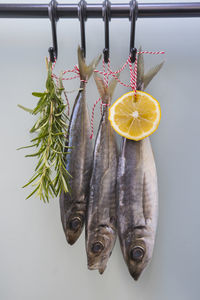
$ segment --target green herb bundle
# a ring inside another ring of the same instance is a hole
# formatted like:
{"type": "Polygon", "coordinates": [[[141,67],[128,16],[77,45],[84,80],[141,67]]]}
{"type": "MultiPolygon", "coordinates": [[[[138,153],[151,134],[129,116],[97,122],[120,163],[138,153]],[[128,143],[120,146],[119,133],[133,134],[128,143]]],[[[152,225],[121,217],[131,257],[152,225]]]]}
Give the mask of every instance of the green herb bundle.
{"type": "Polygon", "coordinates": [[[70,174],[66,171],[65,157],[69,148],[66,145],[67,128],[68,128],[67,123],[68,119],[65,113],[66,106],[63,101],[62,96],[64,90],[61,77],[59,80],[59,86],[56,85],[52,76],[52,63],[46,60],[48,74],[46,82],[46,91],[43,93],[32,93],[34,96],[39,98],[36,107],[32,110],[19,105],[18,106],[34,115],[38,115],[38,119],[30,131],[30,133],[35,133],[38,135],[31,140],[31,145],[26,147],[22,147],[18,149],[34,147],[36,148],[36,152],[25,157],[37,157],[38,161],[34,173],[32,177],[24,187],[31,185],[35,188],[27,198],[29,198],[35,193],[45,202],[49,202],[49,197],[58,196],[62,190],[65,192],[69,192],[69,182],[70,174]]]}

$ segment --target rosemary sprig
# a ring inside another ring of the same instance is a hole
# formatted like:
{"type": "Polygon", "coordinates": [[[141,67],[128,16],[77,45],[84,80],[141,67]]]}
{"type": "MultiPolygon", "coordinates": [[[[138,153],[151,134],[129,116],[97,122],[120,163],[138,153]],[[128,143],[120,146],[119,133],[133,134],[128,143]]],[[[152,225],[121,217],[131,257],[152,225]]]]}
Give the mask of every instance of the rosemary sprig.
{"type": "Polygon", "coordinates": [[[36,193],[44,202],[49,202],[49,197],[58,196],[62,190],[69,193],[69,181],[70,175],[67,171],[65,165],[65,157],[68,152],[69,147],[66,146],[66,138],[68,125],[67,124],[68,119],[65,113],[66,106],[62,98],[62,94],[64,90],[61,77],[59,81],[59,87],[56,85],[52,77],[52,63],[46,60],[48,74],[46,82],[46,91],[42,93],[32,93],[32,95],[39,98],[39,99],[35,108],[31,110],[19,105],[19,107],[34,115],[38,115],[38,118],[34,125],[29,132],[38,134],[37,136],[31,140],[31,145],[26,147],[22,147],[18,149],[34,147],[36,148],[36,152],[32,154],[26,155],[26,157],[37,157],[38,161],[33,175],[29,181],[23,187],[31,185],[35,188],[26,199],[27,199],[36,193]]]}

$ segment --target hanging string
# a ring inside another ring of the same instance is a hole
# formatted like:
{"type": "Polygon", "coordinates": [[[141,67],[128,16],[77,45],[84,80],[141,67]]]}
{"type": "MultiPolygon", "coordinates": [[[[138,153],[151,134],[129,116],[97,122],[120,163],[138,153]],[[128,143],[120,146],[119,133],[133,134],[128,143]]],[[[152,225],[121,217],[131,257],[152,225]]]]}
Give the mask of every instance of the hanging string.
{"type": "Polygon", "coordinates": [[[135,59],[134,68],[133,70],[133,66],[130,58],[129,56],[129,63],[130,79],[130,86],[133,91],[134,91],[134,95],[136,96],[137,80],[137,56],[135,59]]]}
{"type": "MultiPolygon", "coordinates": [[[[109,78],[110,76],[114,77],[118,83],[126,87],[130,88],[134,91],[134,95],[136,96],[137,90],[137,55],[135,60],[134,67],[134,69],[129,55],[129,57],[121,68],[115,71],[112,71],[110,64],[110,60],[108,61],[107,68],[107,72],[106,69],[106,65],[104,59],[102,63],[103,65],[103,71],[95,70],[93,71],[103,75],[104,83],[108,88],[109,78]],[[128,65],[129,67],[130,79],[130,83],[128,84],[125,83],[120,80],[117,76],[117,74],[121,73],[128,65]]],[[[102,105],[107,106],[109,106],[109,104],[102,103],[102,98],[100,97],[94,104],[92,109],[91,122],[91,133],[90,138],[92,139],[93,138],[94,128],[94,115],[95,109],[98,103],[101,101],[100,108],[102,114],[102,105]]],[[[75,76],[69,77],[63,77],[62,80],[71,80],[75,79],[80,78],[80,71],[77,65],[75,65],[73,69],[63,71],[63,75],[65,75],[71,73],[75,73],[75,76]]],[[[163,51],[139,51],[141,52],[137,52],[137,54],[150,54],[154,55],[165,54],[165,52],[163,51]]],[[[65,93],[65,97],[67,102],[68,110],[68,116],[70,112],[70,110],[68,98],[66,92],[65,93]]],[[[52,74],[52,77],[58,82],[59,78],[54,74],[52,74]]],[[[54,68],[56,63],[56,58],[55,61],[52,66],[52,72],[54,68]]],[[[81,81],[87,83],[87,81],[81,79],[81,81]]]]}
{"type": "MultiPolygon", "coordinates": [[[[106,105],[107,104],[103,104],[102,99],[100,96],[99,98],[94,104],[92,108],[91,121],[91,132],[90,139],[94,138],[93,137],[94,131],[94,112],[97,104],[100,102],[100,110],[102,115],[102,105],[106,105]]],[[[102,63],[103,67],[103,74],[104,82],[105,86],[108,86],[109,79],[109,75],[108,71],[106,73],[106,65],[104,59],[102,63]]],[[[108,66],[108,70],[109,70],[109,64],[108,66]]]]}
{"type": "MultiPolygon", "coordinates": [[[[56,61],[56,57],[54,57],[54,63],[52,63],[52,78],[55,78],[57,87],[59,87],[59,78],[54,74],[53,73],[54,67],[55,69],[56,61]]],[[[64,89],[64,93],[63,91],[67,105],[67,116],[71,115],[70,114],[70,107],[68,97],[66,92],[64,89]]],[[[63,75],[68,72],[74,72],[75,69],[71,70],[67,70],[63,72],[63,75]]],[[[64,79],[65,78],[62,78],[62,82],[64,79]]],[[[47,60],[50,61],[50,59],[47,60]]]]}
{"type": "MultiPolygon", "coordinates": [[[[134,64],[134,69],[133,66],[130,56],[129,57],[123,66],[118,70],[114,72],[111,70],[110,65],[110,60],[109,60],[107,69],[107,73],[106,70],[105,63],[103,59],[103,71],[104,72],[95,70],[95,72],[96,72],[103,75],[105,85],[108,86],[109,78],[109,76],[113,76],[120,84],[126,87],[130,87],[134,92],[134,96],[136,97],[137,89],[137,55],[134,64]],[[130,84],[126,84],[121,81],[116,75],[120,73],[125,69],[127,65],[129,66],[130,80],[130,84]]],[[[100,100],[100,97],[94,105],[92,110],[91,123],[91,134],[90,138],[94,137],[93,136],[94,130],[94,111],[97,104],[100,100]]],[[[137,52],[137,54],[163,54],[166,52],[162,51],[157,52],[147,51],[139,51],[141,52],[137,52]]],[[[102,105],[109,106],[108,104],[103,104],[101,100],[100,109],[102,113],[102,105]]]]}
{"type": "Polygon", "coordinates": [[[93,137],[94,129],[94,113],[96,105],[98,104],[100,100],[102,100],[101,96],[94,104],[92,109],[91,122],[91,132],[90,139],[94,138],[93,137]]]}
{"type": "MultiPolygon", "coordinates": [[[[110,59],[108,60],[107,69],[107,73],[106,70],[106,64],[104,60],[104,58],[102,62],[103,68],[103,73],[104,83],[107,88],[108,86],[109,79],[110,67],[110,59]]],[[[102,109],[102,105],[107,106],[107,104],[104,104],[101,100],[100,107],[101,114],[103,113],[102,109]]],[[[95,71],[96,73],[96,70],[95,71]]],[[[93,134],[92,135],[93,137],[93,134]]]]}
{"type": "Polygon", "coordinates": [[[64,94],[67,105],[67,110],[68,108],[67,113],[68,118],[70,114],[70,106],[68,97],[66,92],[64,89],[64,94]]]}
{"type": "MultiPolygon", "coordinates": [[[[56,57],[54,55],[54,63],[52,63],[52,72],[54,70],[56,63],[56,57]]],[[[48,60],[50,61],[50,57],[48,60]]]]}
{"type": "MultiPolygon", "coordinates": [[[[107,85],[109,76],[113,76],[120,84],[126,87],[132,87],[131,76],[130,77],[130,84],[125,84],[118,78],[115,76],[120,73],[129,65],[129,71],[130,69],[130,58],[129,56],[127,60],[121,68],[116,71],[112,71],[112,70],[110,66],[110,60],[108,64],[108,69],[107,73],[104,69],[103,71],[95,70],[94,71],[104,76],[105,80],[106,81],[104,81],[107,85]]],[[[70,80],[80,78],[80,73],[79,69],[77,65],[75,65],[73,69],[64,71],[63,74],[64,75],[68,73],[75,73],[76,75],[76,76],[65,78],[63,77],[62,81],[63,80],[70,80]]],[[[137,52],[137,54],[155,54],[153,55],[165,54],[165,52],[163,51],[155,51],[157,52],[149,51],[139,51],[141,52],[137,52]]],[[[52,74],[52,75],[55,79],[58,78],[55,74],[52,74]]],[[[52,69],[54,68],[56,61],[55,61],[54,65],[53,63],[52,69]]],[[[136,71],[135,69],[134,71],[136,71]]],[[[83,79],[82,81],[84,81],[83,79]]]]}
{"type": "MultiPolygon", "coordinates": [[[[104,58],[102,63],[103,65],[103,71],[104,83],[106,87],[108,87],[109,77],[111,75],[112,71],[110,69],[110,59],[108,60],[107,69],[107,73],[106,70],[106,64],[104,60],[104,58]]],[[[95,72],[98,72],[96,69],[95,72]]]]}

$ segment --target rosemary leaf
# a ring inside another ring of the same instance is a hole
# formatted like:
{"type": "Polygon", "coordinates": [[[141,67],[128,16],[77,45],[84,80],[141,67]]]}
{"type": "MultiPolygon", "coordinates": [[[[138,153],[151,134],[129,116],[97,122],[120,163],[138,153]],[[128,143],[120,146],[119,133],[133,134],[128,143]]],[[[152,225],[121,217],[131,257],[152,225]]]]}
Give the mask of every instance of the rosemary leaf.
{"type": "Polygon", "coordinates": [[[34,153],[26,155],[26,157],[37,157],[37,163],[32,178],[22,187],[34,186],[34,190],[28,195],[27,199],[36,194],[39,198],[45,202],[49,202],[49,198],[58,196],[62,190],[66,192],[70,191],[69,181],[70,175],[67,171],[65,165],[65,156],[69,153],[68,148],[66,145],[66,140],[68,124],[68,118],[65,112],[66,106],[62,97],[64,90],[61,77],[59,81],[59,86],[57,86],[52,77],[52,62],[47,62],[48,75],[46,82],[46,90],[43,92],[33,92],[32,95],[39,98],[36,106],[32,109],[26,108],[20,105],[18,106],[31,114],[39,117],[29,132],[37,135],[31,141],[32,145],[19,148],[20,149],[34,147],[38,150],[34,153]]]}
{"type": "Polygon", "coordinates": [[[19,104],[18,103],[18,107],[24,110],[25,111],[30,112],[28,113],[33,113],[33,110],[25,107],[19,104]]]}
{"type": "Polygon", "coordinates": [[[37,144],[32,144],[34,145],[24,146],[16,149],[19,150],[29,148],[35,147],[37,144]]]}
{"type": "Polygon", "coordinates": [[[41,98],[42,97],[45,95],[47,95],[47,93],[43,93],[33,92],[32,94],[33,96],[41,98]]]}
{"type": "Polygon", "coordinates": [[[33,191],[32,193],[27,196],[26,200],[30,198],[39,188],[39,186],[37,186],[33,191]]]}

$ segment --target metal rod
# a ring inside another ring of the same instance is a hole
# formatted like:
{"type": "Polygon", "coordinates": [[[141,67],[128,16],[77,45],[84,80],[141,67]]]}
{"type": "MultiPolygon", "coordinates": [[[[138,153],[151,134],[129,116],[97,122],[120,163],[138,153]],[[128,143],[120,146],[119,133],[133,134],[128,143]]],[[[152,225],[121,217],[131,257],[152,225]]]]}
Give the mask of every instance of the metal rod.
{"type": "Polygon", "coordinates": [[[103,9],[102,14],[104,22],[105,39],[105,47],[103,51],[104,57],[104,62],[107,64],[109,61],[109,51],[110,53],[109,46],[109,30],[110,14],[110,4],[111,4],[109,0],[105,0],[103,3],[103,9]]]}
{"type": "Polygon", "coordinates": [[[86,46],[85,29],[85,21],[87,20],[86,11],[86,1],[84,0],[80,0],[79,4],[78,5],[78,15],[80,23],[81,39],[81,48],[83,55],[84,58],[86,55],[86,46]]]}
{"type": "MultiPolygon", "coordinates": [[[[138,18],[163,18],[200,17],[200,2],[190,2],[185,3],[138,3],[138,18]]],[[[0,18],[49,18],[48,13],[48,4],[0,4],[0,18]]],[[[78,4],[57,4],[57,14],[58,18],[78,18],[78,4]]],[[[125,4],[111,4],[110,9],[110,14],[111,18],[129,18],[130,14],[130,4],[129,3],[125,4]]],[[[87,4],[86,10],[87,18],[102,18],[102,3],[100,4],[87,4]]]]}

